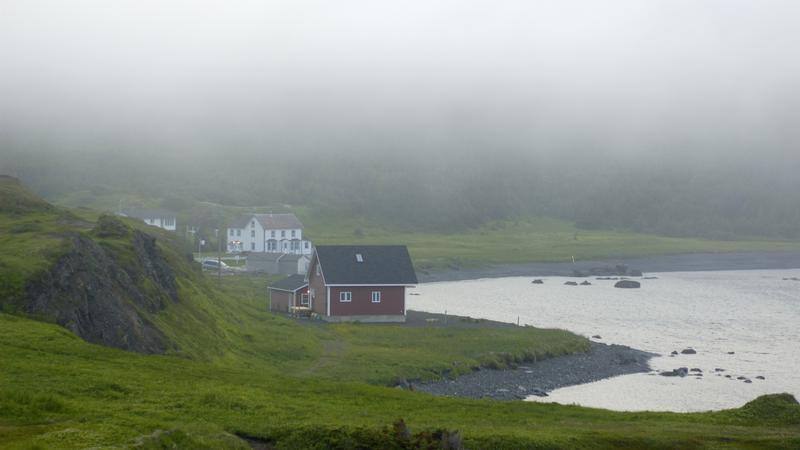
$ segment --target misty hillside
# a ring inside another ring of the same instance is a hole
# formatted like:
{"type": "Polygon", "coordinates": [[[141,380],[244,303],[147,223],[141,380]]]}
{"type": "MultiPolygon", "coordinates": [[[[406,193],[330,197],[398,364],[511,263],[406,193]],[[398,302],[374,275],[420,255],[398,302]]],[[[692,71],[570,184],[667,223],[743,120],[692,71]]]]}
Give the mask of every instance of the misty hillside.
{"type": "Polygon", "coordinates": [[[779,161],[700,163],[654,165],[637,163],[612,164],[590,158],[555,162],[518,155],[504,163],[488,159],[435,161],[417,157],[401,158],[310,158],[307,162],[300,156],[290,162],[252,154],[247,165],[227,165],[224,158],[211,157],[187,170],[179,160],[164,156],[158,160],[124,155],[113,161],[96,161],[93,155],[74,156],[54,155],[44,159],[19,155],[5,164],[43,195],[75,205],[117,209],[119,199],[147,200],[152,204],[187,213],[197,201],[273,210],[302,206],[320,221],[333,218],[363,218],[370,222],[409,231],[459,231],[498,221],[536,216],[568,220],[585,229],[619,230],[675,236],[732,239],[762,237],[800,239],[800,202],[795,201],[800,184],[795,161],[778,168],[779,161]]]}

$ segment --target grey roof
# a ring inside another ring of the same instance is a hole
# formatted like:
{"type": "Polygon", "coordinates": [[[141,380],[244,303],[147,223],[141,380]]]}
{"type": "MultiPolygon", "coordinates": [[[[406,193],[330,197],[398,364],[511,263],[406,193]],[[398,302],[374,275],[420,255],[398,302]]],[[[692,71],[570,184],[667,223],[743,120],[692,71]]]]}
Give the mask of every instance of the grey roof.
{"type": "Polygon", "coordinates": [[[271,289],[282,290],[287,291],[294,292],[308,285],[308,282],[304,280],[306,275],[302,274],[296,274],[275,282],[268,287],[271,289]]]}
{"type": "Polygon", "coordinates": [[[303,228],[303,225],[295,215],[291,213],[281,213],[279,214],[251,214],[240,218],[233,222],[231,228],[246,228],[254,216],[258,220],[265,229],[296,229],[303,228]]]}
{"type": "Polygon", "coordinates": [[[176,217],[175,213],[169,211],[158,209],[124,209],[119,214],[124,216],[142,219],[149,218],[176,217]]]}
{"type": "Polygon", "coordinates": [[[316,246],[316,253],[322,268],[326,284],[362,284],[410,285],[418,283],[416,275],[406,246],[390,245],[360,246],[316,246]],[[361,255],[363,262],[357,262],[357,254],[361,255]]]}

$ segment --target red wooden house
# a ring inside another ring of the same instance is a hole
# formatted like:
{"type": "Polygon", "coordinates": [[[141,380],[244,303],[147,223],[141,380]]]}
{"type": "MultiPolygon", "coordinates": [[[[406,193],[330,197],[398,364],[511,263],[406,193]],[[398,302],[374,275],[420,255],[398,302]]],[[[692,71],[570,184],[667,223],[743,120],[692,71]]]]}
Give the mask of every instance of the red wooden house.
{"type": "Polygon", "coordinates": [[[305,279],[305,275],[301,274],[296,274],[276,282],[268,287],[270,298],[270,310],[281,312],[290,312],[292,307],[309,307],[308,283],[305,279]]]}
{"type": "Polygon", "coordinates": [[[417,280],[407,248],[403,246],[317,246],[312,257],[307,277],[310,303],[311,309],[327,321],[398,322],[404,322],[406,311],[406,288],[417,284],[417,280]]]}

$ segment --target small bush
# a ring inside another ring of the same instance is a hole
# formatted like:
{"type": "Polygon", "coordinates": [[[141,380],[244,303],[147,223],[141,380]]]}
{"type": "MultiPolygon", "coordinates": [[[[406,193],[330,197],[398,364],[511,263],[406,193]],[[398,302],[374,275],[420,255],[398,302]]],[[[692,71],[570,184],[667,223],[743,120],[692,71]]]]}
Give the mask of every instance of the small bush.
{"type": "Polygon", "coordinates": [[[95,227],[92,231],[97,237],[124,237],[128,236],[131,230],[123,221],[116,217],[108,215],[101,215],[98,220],[95,227]]]}

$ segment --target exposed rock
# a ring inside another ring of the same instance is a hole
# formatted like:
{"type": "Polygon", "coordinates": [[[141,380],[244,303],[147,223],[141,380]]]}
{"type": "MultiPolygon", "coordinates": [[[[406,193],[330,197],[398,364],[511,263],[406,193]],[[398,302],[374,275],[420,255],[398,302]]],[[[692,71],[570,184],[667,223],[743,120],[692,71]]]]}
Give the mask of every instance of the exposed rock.
{"type": "Polygon", "coordinates": [[[752,383],[752,380],[748,379],[746,379],[745,378],[744,383],[752,383]]]}
{"type": "Polygon", "coordinates": [[[544,391],[537,389],[532,389],[529,393],[532,395],[539,397],[548,397],[548,394],[544,391]]]}
{"type": "Polygon", "coordinates": [[[622,280],[615,283],[614,287],[617,288],[626,288],[624,289],[640,288],[641,284],[639,282],[631,280],[622,280]]]}
{"type": "Polygon", "coordinates": [[[542,284],[544,283],[542,279],[536,279],[532,281],[532,284],[542,284]]]}
{"type": "Polygon", "coordinates": [[[736,353],[732,351],[728,351],[730,352],[727,352],[727,354],[732,355],[736,353]]]}
{"type": "Polygon", "coordinates": [[[689,374],[688,373],[688,368],[684,367],[683,367],[672,370],[673,371],[668,371],[660,372],[660,375],[663,376],[672,377],[677,376],[684,377],[689,374]]]}
{"type": "Polygon", "coordinates": [[[580,283],[580,285],[584,286],[588,286],[593,284],[588,281],[584,281],[580,283]]]}
{"type": "Polygon", "coordinates": [[[574,286],[578,286],[578,283],[573,281],[568,281],[564,283],[565,285],[574,286]]]}
{"type": "Polygon", "coordinates": [[[671,355],[675,356],[673,355],[678,355],[678,352],[677,351],[673,351],[672,350],[671,355]]]}
{"type": "Polygon", "coordinates": [[[758,376],[757,376],[754,378],[761,380],[765,380],[765,377],[760,375],[758,376]]]}
{"type": "Polygon", "coordinates": [[[603,338],[599,335],[593,335],[592,338],[595,339],[601,339],[603,338]]]}
{"type": "Polygon", "coordinates": [[[695,350],[691,348],[686,348],[681,351],[681,354],[689,355],[690,354],[695,354],[697,353],[696,350],[695,350]]]}
{"type": "Polygon", "coordinates": [[[153,237],[139,231],[122,229],[118,219],[100,221],[96,234],[110,236],[131,236],[133,256],[116,256],[88,237],[77,235],[70,237],[70,249],[48,270],[27,284],[24,309],[27,313],[52,320],[90,342],[143,353],[163,353],[168,347],[168,339],[139,311],[154,313],[164,308],[170,302],[178,302],[177,284],[171,266],[161,254],[153,237]]]}
{"type": "Polygon", "coordinates": [[[691,367],[690,372],[695,372],[702,373],[703,371],[699,368],[692,368],[691,367]]]}
{"type": "Polygon", "coordinates": [[[724,372],[725,370],[726,369],[719,368],[715,368],[714,371],[717,372],[724,372]]]}
{"type": "Polygon", "coordinates": [[[659,278],[655,276],[654,276],[646,276],[642,278],[645,280],[654,280],[659,278]]]}

